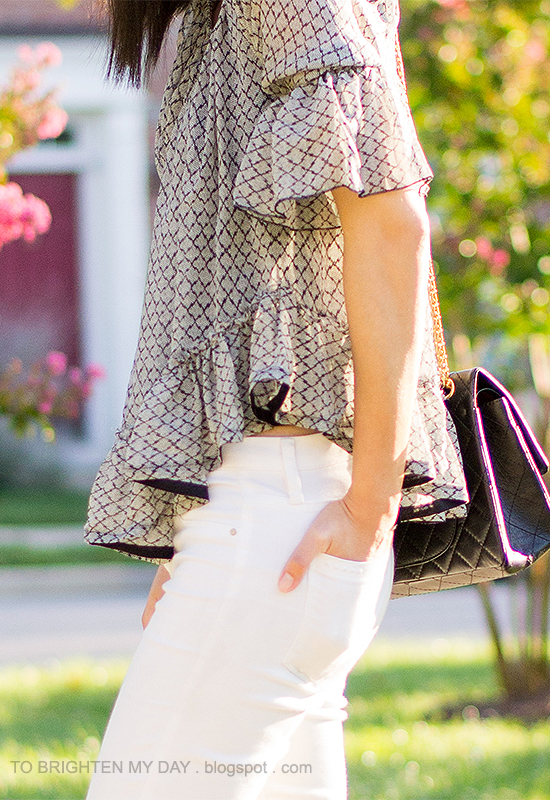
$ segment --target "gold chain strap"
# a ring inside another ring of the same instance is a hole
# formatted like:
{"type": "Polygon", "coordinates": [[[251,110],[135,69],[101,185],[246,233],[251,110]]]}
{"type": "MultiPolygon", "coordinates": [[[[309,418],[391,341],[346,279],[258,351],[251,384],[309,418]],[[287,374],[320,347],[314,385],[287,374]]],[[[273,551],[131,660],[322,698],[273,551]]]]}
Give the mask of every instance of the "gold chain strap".
{"type": "MultiPolygon", "coordinates": [[[[429,281],[428,285],[429,297],[433,326],[433,337],[441,387],[448,398],[454,393],[454,384],[450,376],[447,351],[445,343],[443,327],[433,261],[430,259],[429,281]]],[[[397,31],[395,44],[397,72],[405,93],[407,95],[407,89],[402,54],[397,31]]]]}
{"type": "Polygon", "coordinates": [[[428,285],[429,297],[433,326],[433,337],[441,387],[448,398],[454,393],[454,383],[450,377],[450,373],[446,348],[441,313],[433,262],[430,258],[429,282],[428,285]]]}

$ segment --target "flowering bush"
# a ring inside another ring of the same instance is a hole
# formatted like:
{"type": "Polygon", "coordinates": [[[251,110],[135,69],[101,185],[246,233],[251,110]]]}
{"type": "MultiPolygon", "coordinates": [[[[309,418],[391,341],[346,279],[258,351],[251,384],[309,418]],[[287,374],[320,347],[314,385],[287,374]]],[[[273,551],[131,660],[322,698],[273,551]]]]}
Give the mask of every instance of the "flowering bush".
{"type": "Polygon", "coordinates": [[[44,358],[25,370],[20,359],[14,359],[4,371],[0,372],[0,414],[8,416],[12,428],[17,434],[22,435],[33,431],[36,425],[40,427],[46,440],[53,441],[55,435],[51,420],[53,418],[77,419],[80,415],[83,401],[90,396],[94,382],[104,377],[104,369],[99,365],[91,364],[84,371],[75,367],[68,368],[68,359],[64,353],[52,351],[44,358]]]}
{"type": "MultiPolygon", "coordinates": [[[[12,71],[8,83],[0,92],[0,249],[7,243],[21,238],[30,242],[49,229],[51,222],[50,210],[45,202],[31,194],[24,194],[20,186],[13,182],[7,182],[6,163],[16,153],[43,140],[57,137],[64,131],[68,118],[66,112],[56,104],[55,91],[40,94],[43,69],[61,64],[62,54],[55,45],[45,42],[33,49],[25,44],[18,49],[19,62],[12,71]]],[[[51,419],[58,418],[76,419],[80,414],[83,401],[90,395],[94,381],[103,376],[103,368],[93,364],[83,372],[78,368],[68,368],[67,357],[61,352],[50,352],[48,356],[25,371],[20,359],[14,359],[0,374],[0,415],[7,416],[14,431],[20,435],[33,431],[38,424],[47,440],[52,442],[55,437],[51,419]]]]}
{"type": "Polygon", "coordinates": [[[8,84],[0,91],[0,249],[7,243],[23,237],[27,241],[33,241],[36,235],[48,231],[52,217],[46,204],[31,194],[24,195],[20,187],[14,183],[7,183],[6,162],[19,151],[32,146],[43,140],[58,137],[64,130],[68,121],[67,113],[56,104],[55,91],[39,94],[42,79],[41,72],[46,68],[58,65],[61,61],[61,53],[55,45],[45,42],[33,49],[25,44],[18,49],[19,62],[12,71],[8,84]]]}
{"type": "Polygon", "coordinates": [[[49,208],[45,202],[31,194],[24,195],[20,186],[12,181],[4,185],[0,185],[0,249],[5,244],[23,237],[26,241],[33,242],[37,234],[47,232],[51,224],[51,214],[49,208]]]}

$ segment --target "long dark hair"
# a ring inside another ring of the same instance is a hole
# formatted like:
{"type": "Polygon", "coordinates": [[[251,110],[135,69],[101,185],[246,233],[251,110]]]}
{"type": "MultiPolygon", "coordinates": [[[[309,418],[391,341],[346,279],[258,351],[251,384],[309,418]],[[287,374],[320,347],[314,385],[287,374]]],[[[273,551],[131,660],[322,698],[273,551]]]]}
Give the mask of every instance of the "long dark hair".
{"type": "Polygon", "coordinates": [[[133,86],[139,86],[144,76],[148,77],[158,60],[166,33],[175,14],[188,6],[190,0],[104,0],[108,15],[111,50],[108,65],[108,75],[117,80],[127,79],[133,86]]]}

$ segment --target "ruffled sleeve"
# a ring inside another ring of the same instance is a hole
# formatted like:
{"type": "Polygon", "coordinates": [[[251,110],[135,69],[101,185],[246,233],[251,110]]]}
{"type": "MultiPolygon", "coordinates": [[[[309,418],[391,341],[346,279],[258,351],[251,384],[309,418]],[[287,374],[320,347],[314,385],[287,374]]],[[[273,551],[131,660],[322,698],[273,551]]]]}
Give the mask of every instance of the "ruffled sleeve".
{"type": "Polygon", "coordinates": [[[419,182],[426,187],[433,175],[417,137],[405,90],[398,75],[396,53],[397,20],[384,17],[379,10],[382,5],[359,0],[273,0],[269,3],[251,2],[251,23],[262,67],[262,87],[266,100],[257,117],[235,180],[233,198],[235,205],[267,220],[297,229],[340,227],[330,189],[345,185],[362,196],[402,188],[419,182]]]}
{"type": "Polygon", "coordinates": [[[380,55],[373,41],[363,35],[354,12],[352,0],[253,0],[250,4],[250,22],[252,31],[257,35],[263,66],[262,89],[268,94],[286,94],[285,80],[294,79],[299,73],[310,73],[316,70],[355,68],[380,64],[380,55]]]}

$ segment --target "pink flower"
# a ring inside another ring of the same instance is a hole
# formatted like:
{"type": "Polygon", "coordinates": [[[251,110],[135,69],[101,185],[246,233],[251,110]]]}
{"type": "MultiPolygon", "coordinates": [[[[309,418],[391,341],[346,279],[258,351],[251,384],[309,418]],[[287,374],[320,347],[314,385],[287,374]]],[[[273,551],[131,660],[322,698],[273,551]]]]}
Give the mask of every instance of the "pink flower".
{"type": "Polygon", "coordinates": [[[105,370],[102,365],[96,363],[92,363],[86,367],[86,374],[88,378],[93,380],[100,379],[104,379],[106,375],[105,370]]]}
{"type": "MultiPolygon", "coordinates": [[[[0,373],[0,391],[2,395],[2,402],[8,402],[8,414],[16,415],[22,426],[21,430],[26,430],[37,421],[44,429],[53,431],[49,418],[55,414],[55,417],[78,418],[81,412],[83,400],[91,395],[93,379],[77,367],[68,367],[66,354],[58,351],[51,351],[45,358],[36,362],[25,370],[20,360],[14,358],[5,370],[0,373]]],[[[101,366],[93,364],[89,370],[96,378],[104,373],[101,366]]]]}
{"type": "Polygon", "coordinates": [[[61,352],[51,351],[46,358],[46,364],[50,373],[53,375],[62,375],[66,370],[68,361],[67,356],[61,352]]]}
{"type": "Polygon", "coordinates": [[[490,260],[491,264],[490,269],[491,274],[496,277],[500,277],[510,262],[510,254],[504,250],[500,249],[494,251],[490,260]]]}
{"type": "Polygon", "coordinates": [[[52,107],[46,111],[37,128],[37,135],[40,140],[52,139],[56,138],[62,133],[66,126],[68,121],[68,115],[64,110],[58,107],[52,107]]]}
{"type": "Polygon", "coordinates": [[[69,372],[69,379],[71,383],[75,386],[79,386],[82,381],[82,371],[78,368],[72,368],[69,372]]]}
{"type": "Polygon", "coordinates": [[[18,58],[22,61],[28,63],[34,63],[35,54],[32,48],[28,45],[24,44],[19,47],[17,51],[18,58]]]}
{"type": "Polygon", "coordinates": [[[493,254],[493,248],[491,242],[485,237],[478,237],[476,240],[477,252],[480,258],[485,260],[489,260],[493,254]]]}
{"type": "Polygon", "coordinates": [[[34,53],[37,60],[42,66],[48,67],[59,66],[62,62],[62,54],[60,49],[56,45],[51,42],[43,42],[36,47],[34,53]]]}
{"type": "Polygon", "coordinates": [[[6,243],[17,239],[21,237],[23,233],[23,227],[21,219],[25,206],[22,190],[17,184],[11,182],[4,185],[0,185],[0,246],[6,243]]]}
{"type": "Polygon", "coordinates": [[[510,263],[511,258],[509,253],[506,250],[498,249],[494,251],[492,258],[493,265],[496,267],[506,268],[510,263]]]}
{"type": "Polygon", "coordinates": [[[49,208],[45,202],[31,194],[27,194],[24,198],[26,205],[21,217],[21,221],[23,225],[23,235],[26,241],[33,242],[37,235],[48,231],[52,220],[49,208]]]}
{"type": "Polygon", "coordinates": [[[439,5],[454,12],[457,18],[463,20],[467,19],[470,15],[470,9],[468,4],[468,0],[437,0],[439,5]]]}
{"type": "Polygon", "coordinates": [[[20,186],[12,182],[5,185],[0,185],[0,247],[8,242],[24,237],[28,241],[33,241],[38,233],[44,233],[49,229],[51,222],[51,215],[47,204],[30,194],[24,196],[20,186]]]}
{"type": "Polygon", "coordinates": [[[40,73],[35,69],[28,68],[26,69],[18,69],[14,71],[12,78],[12,89],[16,94],[20,95],[34,91],[40,86],[42,79],[40,73]]]}
{"type": "Polygon", "coordinates": [[[543,43],[539,40],[532,40],[525,45],[524,51],[525,55],[530,59],[535,62],[542,62],[546,57],[547,52],[546,48],[543,43]]]}

